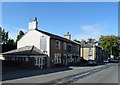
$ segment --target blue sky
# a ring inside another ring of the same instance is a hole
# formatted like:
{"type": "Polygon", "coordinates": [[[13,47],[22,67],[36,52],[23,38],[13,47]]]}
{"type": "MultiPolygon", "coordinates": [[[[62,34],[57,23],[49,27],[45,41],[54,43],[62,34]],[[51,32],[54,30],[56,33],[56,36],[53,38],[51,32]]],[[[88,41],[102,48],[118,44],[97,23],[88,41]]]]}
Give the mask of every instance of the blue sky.
{"type": "Polygon", "coordinates": [[[99,35],[118,35],[118,3],[116,2],[3,2],[2,5],[2,27],[7,31],[9,31],[10,37],[11,38],[16,39],[17,33],[18,35],[19,30],[23,30],[25,33],[28,29],[28,23],[36,17],[38,18],[39,28],[41,30],[42,30],[55,34],[62,36],[68,32],[72,35],[72,39],[76,39],[80,40],[82,39],[93,38],[97,39],[101,36],[99,35]]]}

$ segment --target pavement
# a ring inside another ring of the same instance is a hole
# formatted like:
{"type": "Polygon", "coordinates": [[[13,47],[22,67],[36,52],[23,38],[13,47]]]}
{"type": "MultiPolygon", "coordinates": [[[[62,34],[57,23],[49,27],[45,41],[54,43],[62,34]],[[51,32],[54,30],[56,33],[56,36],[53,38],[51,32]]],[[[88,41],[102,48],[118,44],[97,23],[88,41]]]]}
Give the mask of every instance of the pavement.
{"type": "Polygon", "coordinates": [[[87,65],[79,66],[73,66],[66,68],[68,67],[64,68],[55,68],[39,70],[21,70],[19,69],[15,71],[17,72],[11,71],[7,73],[8,74],[3,73],[3,83],[52,83],[56,84],[63,83],[118,83],[118,64],[116,63],[111,63],[109,64],[100,64],[97,66],[85,66],[87,65]]]}

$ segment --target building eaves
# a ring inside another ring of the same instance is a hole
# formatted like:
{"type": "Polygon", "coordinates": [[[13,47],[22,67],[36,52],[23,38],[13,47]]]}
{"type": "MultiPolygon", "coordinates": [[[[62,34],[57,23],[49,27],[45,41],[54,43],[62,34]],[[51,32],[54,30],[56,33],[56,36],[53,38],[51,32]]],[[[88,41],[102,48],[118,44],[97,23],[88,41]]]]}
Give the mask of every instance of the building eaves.
{"type": "Polygon", "coordinates": [[[24,46],[26,47],[22,47],[11,51],[9,51],[1,54],[4,55],[28,55],[26,56],[33,55],[47,55],[45,54],[40,50],[33,46],[24,46]]]}
{"type": "Polygon", "coordinates": [[[57,35],[55,35],[51,33],[46,32],[41,30],[35,29],[38,31],[49,36],[53,39],[55,39],[66,42],[75,44],[79,45],[81,45],[77,43],[72,41],[72,40],[67,39],[57,35]]]}

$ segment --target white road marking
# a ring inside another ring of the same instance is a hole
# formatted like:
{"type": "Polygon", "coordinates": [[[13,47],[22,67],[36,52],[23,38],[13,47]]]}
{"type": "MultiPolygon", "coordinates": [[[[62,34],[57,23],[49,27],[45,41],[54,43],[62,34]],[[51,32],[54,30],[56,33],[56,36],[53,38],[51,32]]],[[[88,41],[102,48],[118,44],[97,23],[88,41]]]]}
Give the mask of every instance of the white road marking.
{"type": "Polygon", "coordinates": [[[93,70],[96,71],[101,70],[99,69],[95,69],[97,70],[93,70]]]}
{"type": "Polygon", "coordinates": [[[88,72],[86,73],[83,74],[86,75],[90,73],[91,72],[88,72]]]}
{"type": "Polygon", "coordinates": [[[89,74],[91,72],[87,72],[87,73],[82,74],[75,77],[76,78],[89,74]]]}
{"type": "Polygon", "coordinates": [[[61,83],[63,82],[59,82],[57,83],[61,83]]]}
{"type": "Polygon", "coordinates": [[[81,75],[76,76],[76,78],[79,77],[83,76],[85,74],[81,74],[81,75]]]}

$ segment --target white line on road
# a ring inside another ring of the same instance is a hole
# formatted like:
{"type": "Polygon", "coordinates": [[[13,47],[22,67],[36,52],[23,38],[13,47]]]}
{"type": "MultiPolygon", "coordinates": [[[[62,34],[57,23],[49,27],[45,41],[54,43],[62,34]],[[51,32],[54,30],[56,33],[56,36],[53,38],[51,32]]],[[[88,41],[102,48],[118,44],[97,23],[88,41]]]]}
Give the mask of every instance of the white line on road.
{"type": "Polygon", "coordinates": [[[90,73],[91,72],[88,72],[86,73],[83,74],[86,75],[90,73]]]}
{"type": "Polygon", "coordinates": [[[57,83],[61,83],[63,82],[59,82],[57,83]]]}
{"type": "Polygon", "coordinates": [[[79,77],[83,76],[85,74],[81,74],[81,75],[76,76],[76,78],[79,77]]]}
{"type": "Polygon", "coordinates": [[[89,74],[91,72],[87,72],[87,73],[82,74],[75,77],[76,78],[89,74]]]}

